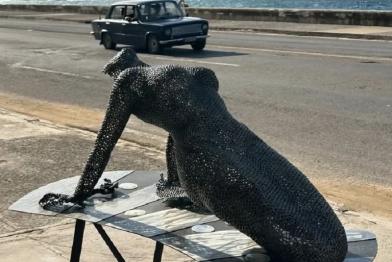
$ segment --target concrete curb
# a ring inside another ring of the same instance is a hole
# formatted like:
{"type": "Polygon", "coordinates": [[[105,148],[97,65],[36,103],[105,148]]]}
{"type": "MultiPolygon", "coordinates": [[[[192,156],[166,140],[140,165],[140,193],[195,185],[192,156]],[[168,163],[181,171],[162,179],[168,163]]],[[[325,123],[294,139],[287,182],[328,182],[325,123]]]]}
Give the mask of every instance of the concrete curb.
{"type": "Polygon", "coordinates": [[[271,29],[245,28],[227,27],[211,26],[210,29],[220,31],[231,31],[252,32],[263,33],[280,34],[300,36],[308,36],[325,37],[344,38],[357,39],[380,40],[392,40],[392,36],[384,35],[377,35],[361,34],[341,33],[327,32],[305,31],[284,30],[276,29],[271,29]]]}
{"type": "Polygon", "coordinates": [[[303,9],[253,8],[188,8],[187,11],[191,16],[198,16],[207,19],[228,20],[251,21],[262,21],[285,22],[305,23],[314,24],[328,24],[351,25],[374,26],[392,26],[392,11],[361,10],[351,10],[329,9],[303,9]]]}

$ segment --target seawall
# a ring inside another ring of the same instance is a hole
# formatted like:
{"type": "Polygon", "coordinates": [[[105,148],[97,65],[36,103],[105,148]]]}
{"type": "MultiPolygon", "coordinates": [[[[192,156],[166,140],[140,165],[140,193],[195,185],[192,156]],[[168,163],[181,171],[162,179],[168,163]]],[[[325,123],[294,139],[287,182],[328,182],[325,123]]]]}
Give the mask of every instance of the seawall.
{"type": "Polygon", "coordinates": [[[188,8],[188,13],[193,16],[199,16],[208,19],[236,20],[257,21],[293,22],[303,23],[324,24],[358,25],[369,26],[392,26],[392,11],[367,11],[345,10],[325,10],[273,9],[237,9],[199,8],[188,8]]]}
{"type": "MultiPolygon", "coordinates": [[[[300,23],[327,24],[355,25],[372,26],[392,26],[392,11],[372,11],[350,10],[327,10],[283,9],[256,9],[212,8],[187,8],[187,13],[191,16],[198,16],[207,19],[230,20],[253,21],[297,22],[300,23]]],[[[12,11],[10,10],[26,11],[51,12],[68,13],[100,14],[104,14],[108,11],[108,6],[96,6],[42,5],[0,5],[0,10],[12,11]]]]}

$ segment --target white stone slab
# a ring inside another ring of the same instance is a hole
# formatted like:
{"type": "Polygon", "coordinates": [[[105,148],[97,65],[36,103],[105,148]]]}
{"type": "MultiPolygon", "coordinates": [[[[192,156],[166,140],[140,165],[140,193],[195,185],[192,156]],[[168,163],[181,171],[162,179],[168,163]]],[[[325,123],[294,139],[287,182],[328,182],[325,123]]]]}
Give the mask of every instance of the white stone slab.
{"type": "MultiPolygon", "coordinates": [[[[80,176],[75,176],[69,178],[63,179],[49,184],[39,188],[27,194],[14,203],[9,207],[9,210],[17,211],[21,212],[37,214],[53,216],[55,215],[59,215],[59,213],[46,210],[42,209],[38,202],[45,194],[50,193],[67,194],[69,195],[73,193],[79,180],[80,176]]],[[[97,184],[97,188],[104,183],[104,179],[106,178],[110,179],[114,182],[133,172],[132,170],[128,171],[118,171],[104,172],[97,184]]]]}
{"type": "Polygon", "coordinates": [[[137,188],[138,186],[137,184],[133,183],[120,183],[119,186],[119,188],[126,190],[132,190],[137,188]]]}
{"type": "Polygon", "coordinates": [[[107,225],[124,230],[142,235],[147,237],[151,237],[170,232],[181,229],[187,228],[197,224],[207,223],[220,220],[216,216],[212,215],[206,215],[190,212],[190,211],[173,208],[173,209],[164,210],[136,217],[128,218],[121,220],[116,220],[115,222],[109,223],[107,225]]]}
{"type": "Polygon", "coordinates": [[[133,210],[129,210],[124,213],[124,215],[130,217],[134,217],[141,216],[146,214],[146,211],[142,209],[131,209],[133,210]]]}

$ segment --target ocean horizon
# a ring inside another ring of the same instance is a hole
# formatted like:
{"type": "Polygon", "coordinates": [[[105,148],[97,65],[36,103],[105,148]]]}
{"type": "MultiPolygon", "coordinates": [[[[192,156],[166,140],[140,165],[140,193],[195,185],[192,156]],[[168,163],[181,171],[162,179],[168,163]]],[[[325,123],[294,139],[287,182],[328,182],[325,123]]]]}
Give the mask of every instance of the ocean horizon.
{"type": "MultiPolygon", "coordinates": [[[[239,8],[268,8],[309,9],[337,9],[360,10],[392,10],[392,0],[239,0],[213,0],[215,1],[207,0],[185,0],[187,4],[192,7],[206,7],[239,8]]],[[[0,4],[13,4],[62,5],[100,5],[105,6],[119,1],[117,0],[42,0],[0,0],[0,4]]]]}

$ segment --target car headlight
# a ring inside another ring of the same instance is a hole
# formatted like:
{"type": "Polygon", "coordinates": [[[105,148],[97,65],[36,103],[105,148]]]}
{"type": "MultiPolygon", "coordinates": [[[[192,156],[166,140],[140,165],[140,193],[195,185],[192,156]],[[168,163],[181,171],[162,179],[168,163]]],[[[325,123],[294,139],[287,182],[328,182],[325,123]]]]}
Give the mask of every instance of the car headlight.
{"type": "Polygon", "coordinates": [[[164,34],[167,36],[170,36],[172,33],[172,29],[171,28],[167,28],[164,30],[164,34]]]}
{"type": "Polygon", "coordinates": [[[208,29],[208,25],[207,24],[203,24],[202,27],[202,31],[206,32],[208,29]]]}

